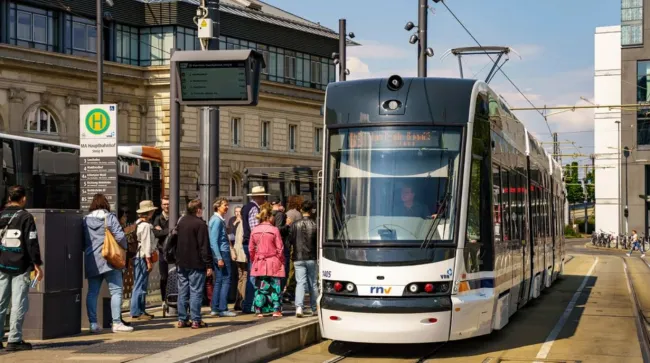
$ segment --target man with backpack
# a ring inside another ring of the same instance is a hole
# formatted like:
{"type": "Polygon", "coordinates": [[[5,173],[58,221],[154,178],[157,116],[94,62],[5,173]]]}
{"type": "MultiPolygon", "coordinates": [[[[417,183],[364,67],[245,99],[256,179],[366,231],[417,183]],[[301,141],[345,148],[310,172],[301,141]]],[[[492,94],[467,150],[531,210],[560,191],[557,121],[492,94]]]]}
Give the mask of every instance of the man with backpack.
{"type": "Polygon", "coordinates": [[[18,185],[8,188],[8,203],[0,215],[1,240],[0,251],[0,323],[0,337],[4,336],[4,324],[8,303],[12,301],[12,310],[10,316],[10,330],[6,351],[32,350],[32,345],[22,340],[22,328],[24,319],[28,309],[28,292],[30,284],[30,277],[31,271],[35,271],[35,279],[41,281],[44,275],[41,268],[42,262],[40,254],[40,249],[34,217],[24,209],[27,201],[26,191],[23,186],[18,185]]]}

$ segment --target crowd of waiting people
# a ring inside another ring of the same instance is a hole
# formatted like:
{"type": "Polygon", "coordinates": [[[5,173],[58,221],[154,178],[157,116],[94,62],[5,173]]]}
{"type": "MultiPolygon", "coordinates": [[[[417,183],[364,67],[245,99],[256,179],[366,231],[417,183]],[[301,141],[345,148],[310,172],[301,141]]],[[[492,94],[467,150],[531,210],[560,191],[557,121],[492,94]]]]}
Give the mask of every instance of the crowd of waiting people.
{"type": "MultiPolygon", "coordinates": [[[[134,281],[130,304],[130,321],[148,321],[155,317],[145,311],[149,277],[155,263],[159,263],[161,296],[165,302],[170,290],[177,291],[178,328],[190,327],[194,329],[207,327],[201,312],[207,278],[212,278],[211,317],[233,317],[239,314],[255,314],[259,317],[283,315],[282,306],[295,284],[295,304],[297,317],[316,314],[317,280],[317,227],[313,218],[314,204],[297,196],[289,197],[289,209],[286,213],[279,198],[269,203],[264,187],[254,187],[250,196],[251,201],[235,211],[235,216],[227,223],[225,219],[229,209],[229,200],[218,198],[213,205],[214,214],[206,222],[203,218],[203,205],[198,198],[189,202],[185,213],[171,230],[169,223],[169,198],[162,198],[161,212],[153,218],[158,209],[151,200],[140,201],[135,223],[127,224],[127,212],[112,213],[109,202],[103,194],[96,194],[83,221],[85,278],[89,281],[86,305],[91,334],[102,330],[97,318],[97,299],[104,279],[108,285],[111,301],[112,332],[117,333],[133,332],[133,326],[121,317],[125,268],[116,268],[103,257],[102,251],[108,233],[123,249],[128,250],[130,239],[138,249],[126,263],[133,267],[134,281]],[[228,302],[232,275],[236,269],[239,277],[234,311],[229,311],[228,302]],[[165,244],[170,234],[175,234],[174,270],[165,258],[165,244]],[[167,286],[169,270],[177,274],[177,286],[167,286]],[[304,309],[305,290],[310,294],[310,312],[304,309]]],[[[22,340],[22,326],[28,307],[28,289],[34,280],[41,281],[44,275],[34,217],[25,209],[27,199],[25,188],[19,185],[8,188],[8,203],[0,214],[0,323],[4,319],[11,300],[10,331],[6,351],[31,350],[32,345],[22,340]]],[[[0,335],[4,325],[0,324],[0,335]]]]}

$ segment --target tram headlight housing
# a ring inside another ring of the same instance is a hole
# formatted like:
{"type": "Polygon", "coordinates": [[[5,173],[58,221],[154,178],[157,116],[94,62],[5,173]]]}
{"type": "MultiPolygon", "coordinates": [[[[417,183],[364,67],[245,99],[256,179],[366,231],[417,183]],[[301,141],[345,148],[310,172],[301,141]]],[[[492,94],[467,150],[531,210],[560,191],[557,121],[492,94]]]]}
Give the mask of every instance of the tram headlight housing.
{"type": "Polygon", "coordinates": [[[357,289],[355,284],[351,282],[346,281],[323,280],[324,293],[328,294],[341,295],[358,295],[357,289]]]}
{"type": "Polygon", "coordinates": [[[451,283],[448,281],[439,281],[437,282],[416,282],[408,284],[404,292],[404,295],[415,296],[413,295],[422,296],[434,295],[449,294],[451,287],[451,283]]]}

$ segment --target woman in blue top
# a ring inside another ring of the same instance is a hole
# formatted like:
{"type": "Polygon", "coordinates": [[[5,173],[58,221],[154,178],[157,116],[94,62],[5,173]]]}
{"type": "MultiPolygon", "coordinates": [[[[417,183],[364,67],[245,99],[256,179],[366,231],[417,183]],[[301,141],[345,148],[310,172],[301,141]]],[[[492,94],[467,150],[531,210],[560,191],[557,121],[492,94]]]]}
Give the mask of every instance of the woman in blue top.
{"type": "Polygon", "coordinates": [[[210,243],[215,266],[214,286],[211,307],[211,316],[232,317],[237,315],[233,312],[228,311],[228,297],[231,281],[232,265],[230,251],[230,244],[226,230],[226,222],[224,218],[228,211],[229,207],[229,202],[224,198],[219,198],[213,203],[214,214],[210,219],[208,223],[210,243]]]}

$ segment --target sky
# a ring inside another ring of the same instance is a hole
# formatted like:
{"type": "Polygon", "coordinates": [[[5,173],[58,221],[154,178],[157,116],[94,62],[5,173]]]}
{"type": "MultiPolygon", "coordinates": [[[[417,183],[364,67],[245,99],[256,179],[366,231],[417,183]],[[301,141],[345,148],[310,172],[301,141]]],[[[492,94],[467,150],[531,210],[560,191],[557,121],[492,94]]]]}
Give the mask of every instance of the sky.
{"type": "MultiPolygon", "coordinates": [[[[522,57],[512,54],[502,69],[535,106],[589,105],[581,96],[593,102],[594,68],[594,35],[596,27],[620,25],[620,0],[548,0],[544,1],[522,0],[446,0],[446,4],[482,45],[510,46],[522,57]]],[[[347,66],[351,73],[347,80],[393,75],[417,76],[417,46],[407,43],[411,33],[403,29],[408,20],[417,25],[418,0],[334,0],[325,1],[299,0],[265,0],[270,4],[337,31],[339,18],[347,18],[347,30],[355,33],[355,40],[363,46],[348,47],[347,66]]],[[[428,21],[428,45],[436,54],[428,60],[428,77],[459,77],[458,59],[452,55],[442,57],[448,49],[477,45],[442,4],[429,1],[430,9],[428,21]]],[[[569,143],[561,143],[562,154],[582,153],[587,155],[594,152],[593,121],[593,108],[559,113],[547,118],[551,130],[558,133],[559,141],[574,141],[576,146],[569,143]]],[[[510,107],[530,107],[529,103],[500,72],[490,83],[491,87],[505,98],[510,107]]],[[[543,142],[553,141],[542,116],[536,111],[515,111],[516,116],[543,142]]],[[[492,61],[485,55],[463,57],[465,78],[485,79],[492,61]]],[[[587,157],[578,157],[580,164],[591,163],[587,157]]],[[[543,144],[550,151],[552,144],[543,144]]],[[[569,157],[562,157],[565,164],[569,157]]]]}

